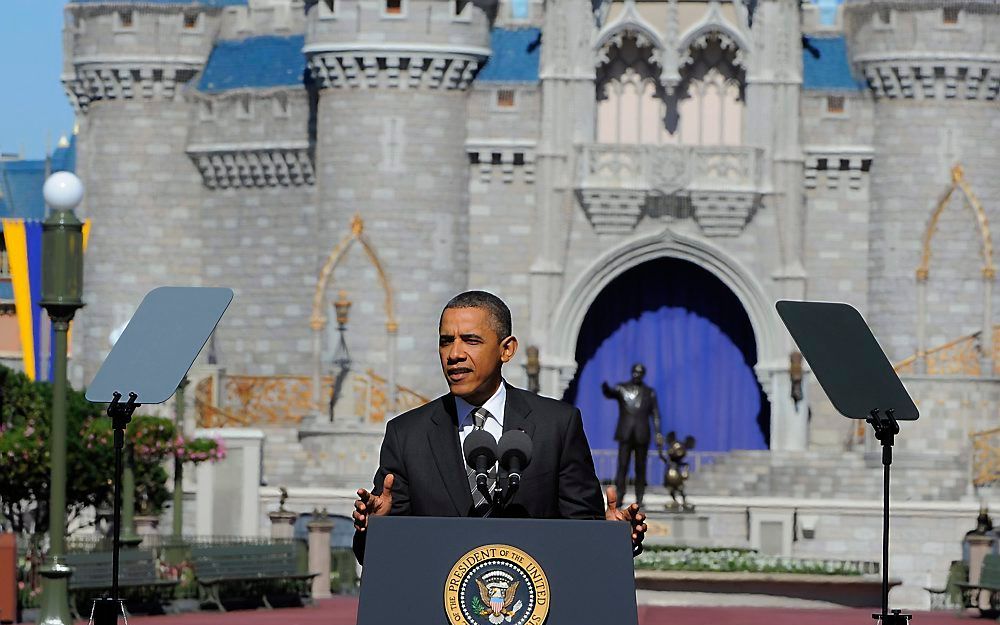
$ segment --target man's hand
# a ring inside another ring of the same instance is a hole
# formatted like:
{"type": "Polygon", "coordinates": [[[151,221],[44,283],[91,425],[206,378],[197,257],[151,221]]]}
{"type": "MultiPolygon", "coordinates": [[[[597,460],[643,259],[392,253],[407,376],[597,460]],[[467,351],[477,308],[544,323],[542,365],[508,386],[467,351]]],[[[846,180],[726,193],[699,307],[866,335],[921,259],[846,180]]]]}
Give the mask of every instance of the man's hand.
{"type": "Polygon", "coordinates": [[[606,491],[607,501],[606,520],[615,521],[625,521],[631,524],[632,532],[631,536],[633,548],[633,556],[639,555],[642,551],[642,543],[647,528],[644,522],[646,517],[644,513],[639,512],[639,505],[634,503],[624,509],[619,509],[616,490],[615,486],[609,486],[606,491]]]}
{"type": "Polygon", "coordinates": [[[353,513],[354,525],[358,532],[366,532],[369,516],[384,516],[389,514],[392,504],[392,489],[395,477],[391,474],[387,474],[384,480],[382,492],[378,497],[363,489],[357,491],[358,499],[355,503],[355,512],[353,513]]]}

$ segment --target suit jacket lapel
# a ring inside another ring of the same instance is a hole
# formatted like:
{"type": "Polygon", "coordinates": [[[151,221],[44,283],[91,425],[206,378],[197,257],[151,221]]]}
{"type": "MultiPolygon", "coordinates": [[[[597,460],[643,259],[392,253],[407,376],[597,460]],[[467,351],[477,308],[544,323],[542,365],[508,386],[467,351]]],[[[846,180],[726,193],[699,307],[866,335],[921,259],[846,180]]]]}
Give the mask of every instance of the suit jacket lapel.
{"type": "Polygon", "coordinates": [[[466,466],[462,457],[457,424],[458,423],[454,399],[450,394],[442,398],[442,409],[436,410],[432,415],[432,426],[427,434],[433,457],[445,488],[451,499],[459,516],[467,516],[473,503],[468,481],[466,466]]]}
{"type": "Polygon", "coordinates": [[[504,418],[503,431],[506,432],[511,430],[520,429],[524,431],[532,438],[534,431],[534,423],[528,417],[531,411],[531,407],[523,397],[524,391],[507,384],[506,389],[507,394],[504,411],[504,418]]]}

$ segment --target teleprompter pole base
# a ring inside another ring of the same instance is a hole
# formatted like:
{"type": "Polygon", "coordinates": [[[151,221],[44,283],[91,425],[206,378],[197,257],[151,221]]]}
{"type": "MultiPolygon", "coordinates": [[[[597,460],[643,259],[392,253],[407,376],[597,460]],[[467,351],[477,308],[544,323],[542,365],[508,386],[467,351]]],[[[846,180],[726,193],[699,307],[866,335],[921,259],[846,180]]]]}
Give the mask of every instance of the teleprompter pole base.
{"type": "Polygon", "coordinates": [[[901,610],[897,609],[893,609],[890,613],[886,614],[876,613],[872,615],[874,620],[882,625],[908,625],[912,615],[901,613],[901,610]]]}
{"type": "Polygon", "coordinates": [[[127,625],[127,615],[123,601],[119,599],[115,599],[108,597],[103,597],[94,600],[89,625],[118,625],[119,615],[126,625],[127,625]]]}

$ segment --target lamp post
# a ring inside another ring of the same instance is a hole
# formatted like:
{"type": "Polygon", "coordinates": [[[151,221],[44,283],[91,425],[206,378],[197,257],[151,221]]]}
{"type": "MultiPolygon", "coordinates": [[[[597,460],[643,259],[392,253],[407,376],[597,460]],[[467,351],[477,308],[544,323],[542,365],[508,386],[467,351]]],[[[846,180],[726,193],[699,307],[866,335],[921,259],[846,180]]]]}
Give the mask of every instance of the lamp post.
{"type": "MultiPolygon", "coordinates": [[[[182,541],[183,518],[183,460],[179,454],[175,452],[174,465],[173,507],[172,542],[177,547],[182,541]]],[[[180,382],[175,395],[175,433],[178,438],[183,437],[184,427],[185,397],[185,389],[189,382],[186,375],[180,382]]]]}
{"type": "Polygon", "coordinates": [[[346,292],[342,290],[338,293],[338,298],[333,304],[335,310],[338,329],[339,341],[334,353],[333,365],[340,370],[334,372],[333,384],[329,407],[330,422],[334,421],[334,407],[342,389],[344,382],[352,363],[345,338],[346,326],[352,302],[348,300],[346,292]]]}
{"type": "Polygon", "coordinates": [[[84,188],[78,177],[68,172],[58,172],[48,177],[43,187],[44,198],[51,211],[43,226],[42,298],[40,302],[50,317],[55,334],[50,477],[49,524],[50,547],[46,566],[41,569],[43,585],[39,623],[43,625],[71,625],[68,598],[68,578],[72,572],[65,562],[66,496],[66,444],[67,338],[70,322],[78,309],[82,308],[83,274],[82,224],[73,212],[83,198],[84,188]]]}

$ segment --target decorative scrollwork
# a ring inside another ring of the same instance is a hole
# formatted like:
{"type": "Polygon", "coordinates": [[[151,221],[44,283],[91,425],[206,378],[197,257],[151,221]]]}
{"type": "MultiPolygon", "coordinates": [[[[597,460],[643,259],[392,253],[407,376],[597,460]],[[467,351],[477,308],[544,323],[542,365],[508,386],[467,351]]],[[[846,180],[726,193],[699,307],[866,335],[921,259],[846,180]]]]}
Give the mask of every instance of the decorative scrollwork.
{"type": "Polygon", "coordinates": [[[972,462],[973,484],[978,487],[986,486],[1000,481],[1000,427],[988,430],[974,433],[970,435],[972,447],[972,462]]]}

